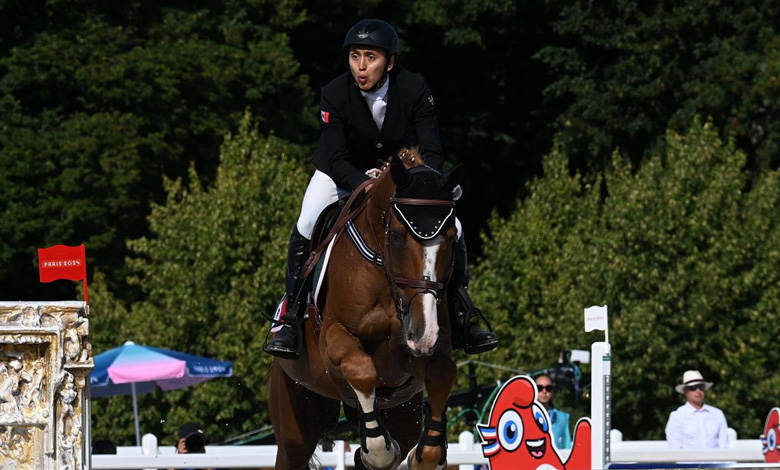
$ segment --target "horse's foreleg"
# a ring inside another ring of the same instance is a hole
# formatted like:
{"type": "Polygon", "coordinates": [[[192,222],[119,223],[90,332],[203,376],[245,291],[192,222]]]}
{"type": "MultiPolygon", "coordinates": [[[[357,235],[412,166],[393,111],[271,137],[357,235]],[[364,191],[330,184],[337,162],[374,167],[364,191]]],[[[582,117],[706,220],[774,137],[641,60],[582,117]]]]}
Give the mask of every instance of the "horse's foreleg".
{"type": "Polygon", "coordinates": [[[446,404],[456,379],[456,366],[450,357],[443,356],[435,356],[426,364],[425,375],[425,381],[428,398],[428,404],[424,418],[424,425],[420,442],[409,454],[407,460],[409,468],[416,470],[423,470],[442,469],[446,468],[446,404]]]}
{"type": "Polygon", "coordinates": [[[360,455],[363,462],[369,469],[375,470],[392,469],[397,467],[401,460],[399,445],[390,436],[380,418],[379,410],[376,404],[375,389],[377,374],[372,358],[358,347],[344,347],[343,344],[357,346],[357,342],[348,338],[331,341],[338,334],[336,330],[340,330],[343,335],[348,335],[346,331],[333,327],[328,332],[328,344],[339,344],[343,346],[328,351],[332,364],[337,366],[341,374],[355,392],[358,401],[357,405],[361,443],[360,455]]]}
{"type": "Polygon", "coordinates": [[[308,469],[310,459],[322,434],[332,428],[337,423],[340,407],[340,401],[326,398],[309,391],[287,376],[275,358],[271,371],[270,384],[269,410],[277,441],[277,455],[275,467],[278,470],[308,469]]]}

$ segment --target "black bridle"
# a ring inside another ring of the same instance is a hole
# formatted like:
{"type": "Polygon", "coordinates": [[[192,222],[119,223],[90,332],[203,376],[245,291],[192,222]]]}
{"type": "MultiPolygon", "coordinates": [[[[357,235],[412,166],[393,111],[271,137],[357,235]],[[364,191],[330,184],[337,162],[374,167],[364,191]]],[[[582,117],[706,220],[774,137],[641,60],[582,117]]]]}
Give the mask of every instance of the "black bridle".
{"type": "MultiPolygon", "coordinates": [[[[394,275],[390,254],[390,208],[395,204],[401,204],[407,206],[418,206],[455,208],[455,202],[435,199],[401,198],[393,196],[390,201],[390,206],[381,214],[384,222],[384,243],[385,247],[384,268],[391,294],[395,303],[399,319],[403,318],[409,311],[410,306],[415,297],[427,293],[433,295],[438,306],[441,300],[443,292],[446,286],[445,282],[432,281],[426,276],[421,279],[413,279],[394,275]],[[404,304],[399,287],[416,289],[415,293],[410,297],[408,303],[404,304]]],[[[448,271],[445,279],[449,278],[454,267],[454,255],[448,271]]],[[[407,227],[408,232],[412,230],[407,227]]]]}

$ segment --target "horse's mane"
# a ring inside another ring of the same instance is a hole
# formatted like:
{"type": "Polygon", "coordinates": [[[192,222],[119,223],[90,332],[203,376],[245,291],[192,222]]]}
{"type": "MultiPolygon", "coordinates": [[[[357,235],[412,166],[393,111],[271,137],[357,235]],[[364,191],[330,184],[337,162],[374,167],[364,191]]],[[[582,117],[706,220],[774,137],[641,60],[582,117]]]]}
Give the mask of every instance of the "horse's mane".
{"type": "Polygon", "coordinates": [[[419,148],[415,146],[416,147],[406,148],[407,147],[402,148],[398,155],[399,158],[405,163],[407,167],[411,167],[421,165],[425,163],[422,157],[419,152],[419,148]]]}
{"type": "MultiPolygon", "coordinates": [[[[413,147],[403,147],[399,152],[397,156],[404,163],[407,169],[408,168],[426,164],[419,151],[419,147],[415,146],[413,147]]],[[[390,161],[393,157],[392,156],[385,160],[382,166],[382,170],[385,170],[389,167],[390,161]]]]}

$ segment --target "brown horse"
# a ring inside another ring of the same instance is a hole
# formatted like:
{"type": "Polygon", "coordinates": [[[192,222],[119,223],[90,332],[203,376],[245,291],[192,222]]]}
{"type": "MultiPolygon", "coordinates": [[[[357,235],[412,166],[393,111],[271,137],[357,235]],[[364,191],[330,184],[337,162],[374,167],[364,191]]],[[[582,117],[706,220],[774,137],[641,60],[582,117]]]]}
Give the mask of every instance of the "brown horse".
{"type": "Polygon", "coordinates": [[[444,175],[424,165],[416,151],[406,149],[383,165],[381,174],[371,185],[364,203],[353,215],[346,234],[341,233],[333,244],[319,334],[305,326],[305,348],[299,360],[274,359],[271,370],[269,407],[278,445],[276,469],[305,469],[321,437],[336,425],[343,402],[346,417],[356,418],[362,444],[355,454],[356,468],[395,469],[406,456],[409,468],[430,470],[446,468],[446,429],[445,406],[457,375],[451,345],[445,290],[453,268],[456,234],[453,192],[463,174],[461,166],[444,175]],[[427,403],[423,404],[423,392],[427,392],[427,403]]]}

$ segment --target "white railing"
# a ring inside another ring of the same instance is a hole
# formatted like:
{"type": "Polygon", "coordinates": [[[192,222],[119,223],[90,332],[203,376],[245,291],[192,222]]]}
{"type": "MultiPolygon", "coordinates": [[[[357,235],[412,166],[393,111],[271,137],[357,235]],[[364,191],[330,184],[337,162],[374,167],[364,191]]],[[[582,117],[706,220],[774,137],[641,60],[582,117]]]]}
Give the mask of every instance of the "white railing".
{"type": "Polygon", "coordinates": [[[764,456],[762,452],[762,445],[759,439],[748,439],[738,440],[736,432],[729,428],[730,447],[725,449],[669,449],[666,441],[662,440],[656,441],[623,441],[621,431],[613,429],[610,433],[611,455],[610,461],[624,463],[644,463],[653,462],[658,463],[681,462],[764,462],[764,456]]]}
{"type": "MultiPolygon", "coordinates": [[[[206,454],[176,454],[173,446],[157,447],[157,439],[154,435],[148,434],[143,437],[143,447],[119,447],[117,455],[92,455],[92,470],[109,470],[205,468],[274,468],[277,446],[206,446],[206,454]]],[[[727,449],[685,450],[670,450],[665,441],[624,441],[620,430],[610,430],[610,445],[611,463],[721,462],[760,463],[762,468],[780,468],[776,465],[764,465],[760,439],[736,440],[736,433],[731,434],[731,447],[727,449]]],[[[487,464],[487,459],[482,455],[481,444],[473,442],[473,433],[463,432],[458,443],[449,443],[447,464],[460,466],[460,470],[473,470],[474,464],[487,464]]],[[[336,441],[333,451],[325,452],[318,448],[314,456],[320,468],[330,467],[336,470],[343,470],[354,467],[354,451],[359,444],[353,443],[347,447],[345,441],[336,441]]],[[[559,455],[565,462],[570,451],[560,450],[559,455]]],[[[406,469],[406,465],[402,464],[401,469],[406,469]]]]}
{"type": "MultiPolygon", "coordinates": [[[[95,470],[209,468],[274,468],[276,455],[276,446],[206,446],[206,454],[176,454],[173,446],[157,447],[157,437],[147,433],[142,440],[142,447],[117,447],[117,455],[93,455],[91,468],[95,470]]],[[[460,442],[448,445],[448,464],[461,466],[461,470],[473,470],[474,464],[488,464],[487,459],[482,455],[481,446],[473,442],[473,433],[465,432],[460,435],[460,442]]],[[[319,468],[331,467],[335,470],[343,470],[354,467],[354,450],[360,445],[356,443],[346,445],[345,441],[336,441],[332,452],[324,452],[319,447],[315,453],[315,460],[319,468]]],[[[406,469],[405,463],[399,468],[406,469]]]]}

